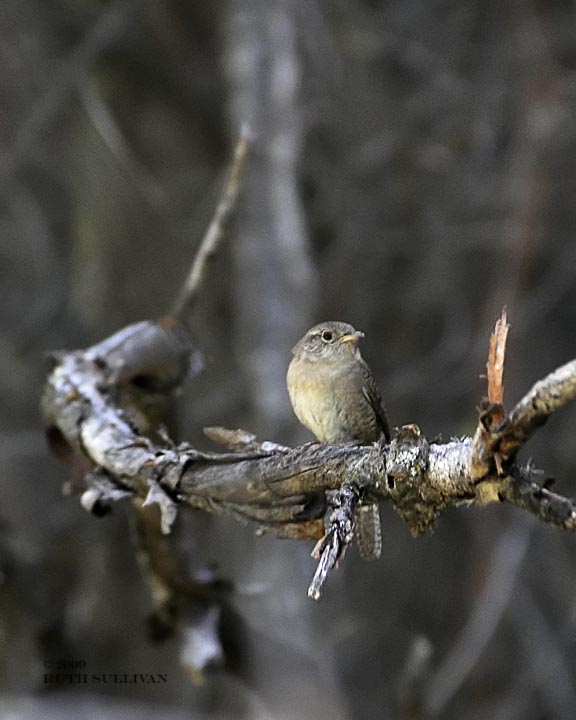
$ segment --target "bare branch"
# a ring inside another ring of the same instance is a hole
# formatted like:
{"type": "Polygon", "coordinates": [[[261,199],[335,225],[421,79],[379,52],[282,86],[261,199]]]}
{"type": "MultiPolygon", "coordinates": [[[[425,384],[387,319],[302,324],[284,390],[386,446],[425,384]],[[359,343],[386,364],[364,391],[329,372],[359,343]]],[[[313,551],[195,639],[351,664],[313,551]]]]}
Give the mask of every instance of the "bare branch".
{"type": "Polygon", "coordinates": [[[516,466],[512,469],[511,473],[500,486],[499,493],[499,499],[510,503],[531,513],[543,521],[558,525],[569,530],[576,530],[576,501],[557,494],[544,487],[535,479],[536,473],[529,467],[524,468],[516,466]]]}
{"type": "MultiPolygon", "coordinates": [[[[536,690],[539,695],[545,697],[550,714],[556,720],[573,720],[576,703],[576,689],[573,678],[568,627],[564,632],[550,623],[548,608],[540,608],[528,583],[524,582],[518,590],[508,618],[513,628],[522,653],[525,657],[521,673],[529,678],[530,688],[536,690]]],[[[516,717],[528,716],[528,711],[517,713],[516,717]]],[[[532,700],[529,690],[526,695],[532,700]]]]}
{"type": "MultiPolygon", "coordinates": [[[[513,479],[519,469],[514,470],[513,466],[517,453],[537,429],[543,425],[553,413],[576,398],[576,359],[552,372],[535,384],[498,426],[491,428],[488,412],[482,415],[474,439],[474,446],[472,458],[471,475],[482,492],[484,504],[501,499],[503,495],[509,500],[512,496],[516,505],[519,500],[518,493],[513,490],[515,486],[513,479]],[[499,478],[508,478],[504,484],[499,478]]],[[[565,521],[571,523],[570,515],[565,521]]]]}
{"type": "Polygon", "coordinates": [[[81,101],[93,126],[112,155],[135,181],[138,189],[147,202],[154,207],[166,201],[164,188],[156,180],[137,156],[116,120],[114,114],[101,93],[96,82],[89,78],[78,87],[81,101]]]}
{"type": "Polygon", "coordinates": [[[484,586],[477,598],[468,620],[453,646],[432,678],[427,688],[425,703],[428,717],[437,717],[442,716],[448,704],[473,670],[481,654],[489,643],[511,599],[518,573],[529,546],[531,526],[525,522],[505,530],[498,540],[492,557],[484,586]]]}
{"type": "Polygon", "coordinates": [[[33,106],[19,128],[12,146],[5,154],[0,169],[0,184],[7,183],[20,163],[27,157],[35,146],[41,131],[57,114],[73,89],[84,77],[103,52],[115,43],[138,11],[140,0],[117,0],[108,5],[93,26],[66,59],[62,62],[51,83],[33,106]]]}
{"type": "Polygon", "coordinates": [[[190,575],[183,558],[179,558],[173,536],[168,537],[160,532],[157,511],[153,508],[146,506],[137,498],[133,503],[135,510],[131,517],[131,539],[143,578],[148,587],[154,608],[148,618],[148,632],[151,640],[160,641],[177,633],[183,638],[183,649],[181,653],[189,674],[194,683],[202,683],[204,671],[208,665],[221,662],[224,655],[219,635],[218,623],[224,601],[231,589],[230,584],[216,577],[213,571],[205,569],[196,577],[190,575]]]}
{"type": "Polygon", "coordinates": [[[487,433],[486,458],[498,451],[505,460],[498,466],[493,460],[480,478],[474,472],[475,439],[465,438],[441,444],[429,443],[415,424],[398,429],[389,445],[335,445],[312,443],[294,448],[260,442],[243,431],[212,430],[212,436],[233,448],[234,452],[202,452],[184,443],[176,447],[153,422],[154,415],[141,409],[152,406],[151,398],[166,397],[183,380],[191,348],[176,328],[145,322],[132,325],[89,349],[58,355],[43,395],[43,410],[50,442],[61,459],[83,476],[84,505],[100,515],[109,503],[129,494],[160,505],[164,531],[168,531],[179,507],[186,505],[211,512],[223,513],[283,537],[317,539],[322,533],[322,517],[328,516],[326,536],[318,548],[320,564],[309,593],[317,598],[330,569],[335,565],[354,535],[354,504],[365,492],[375,499],[391,501],[414,535],[431,531],[439,514],[446,508],[463,503],[483,505],[492,500],[506,501],[535,515],[539,519],[569,529],[576,528],[576,503],[541,486],[534,468],[518,466],[498,443],[512,438],[518,447],[539,422],[575,396],[576,360],[536,384],[498,428],[487,433]]]}
{"type": "Polygon", "coordinates": [[[196,302],[206,274],[207,266],[216,253],[222,239],[226,225],[234,209],[240,185],[240,179],[252,138],[251,131],[247,126],[243,126],[235,150],[215,213],[202,241],[187,278],[173,306],[170,314],[177,320],[182,321],[196,302]]]}
{"type": "Polygon", "coordinates": [[[553,413],[576,398],[576,359],[559,368],[535,384],[532,388],[520,401],[509,414],[500,431],[500,450],[509,458],[513,458],[519,449],[531,436],[536,430],[544,424],[553,413]]]}

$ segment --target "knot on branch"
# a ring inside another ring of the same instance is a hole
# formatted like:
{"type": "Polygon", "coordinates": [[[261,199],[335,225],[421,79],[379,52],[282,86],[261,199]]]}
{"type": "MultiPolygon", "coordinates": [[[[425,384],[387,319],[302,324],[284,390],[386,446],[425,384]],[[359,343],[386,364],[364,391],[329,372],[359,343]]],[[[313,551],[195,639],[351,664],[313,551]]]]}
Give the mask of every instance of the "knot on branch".
{"type": "Polygon", "coordinates": [[[441,505],[437,492],[425,480],[429,466],[430,446],[417,425],[411,424],[398,429],[390,444],[387,460],[387,479],[389,494],[395,508],[407,525],[414,536],[428,532],[433,529],[436,516],[441,505]]]}

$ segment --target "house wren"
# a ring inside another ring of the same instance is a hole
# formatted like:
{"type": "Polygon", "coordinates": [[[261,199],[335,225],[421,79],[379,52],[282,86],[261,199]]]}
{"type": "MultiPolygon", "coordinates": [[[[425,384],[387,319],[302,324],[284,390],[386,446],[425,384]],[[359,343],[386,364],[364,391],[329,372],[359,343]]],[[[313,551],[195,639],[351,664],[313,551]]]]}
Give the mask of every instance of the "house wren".
{"type": "MultiPolygon", "coordinates": [[[[287,371],[287,388],[294,411],[301,423],[311,430],[319,441],[338,443],[350,442],[370,443],[383,438],[389,442],[390,434],[386,413],[377,387],[369,367],[360,355],[357,341],[365,335],[344,322],[325,322],[311,328],[293,348],[293,358],[287,371]]],[[[379,558],[381,550],[381,534],[377,503],[364,500],[358,505],[356,537],[361,555],[367,559],[379,558]]]]}

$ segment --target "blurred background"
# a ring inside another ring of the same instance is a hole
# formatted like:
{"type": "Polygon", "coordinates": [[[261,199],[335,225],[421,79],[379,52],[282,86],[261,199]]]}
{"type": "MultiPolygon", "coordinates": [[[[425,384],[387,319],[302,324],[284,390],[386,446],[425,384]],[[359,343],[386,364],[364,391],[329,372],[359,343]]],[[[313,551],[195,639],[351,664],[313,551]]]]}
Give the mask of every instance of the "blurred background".
{"type": "MultiPolygon", "coordinates": [[[[192,569],[214,567],[235,586],[221,635],[226,657],[195,685],[181,662],[179,637],[151,645],[144,624],[152,605],[129,544],[129,503],[116,505],[113,516],[97,520],[60,492],[67,472],[46,450],[38,409],[48,350],[84,348],[134,320],[160,317],[174,299],[212,214],[240,124],[248,122],[256,135],[235,219],[191,323],[206,362],[203,373],[187,385],[176,406],[178,436],[207,448],[201,427],[216,424],[246,429],[286,445],[312,439],[294,418],[284,386],[291,345],[314,323],[327,319],[346,320],[366,333],[362,349],[380,385],[393,424],[418,423],[429,438],[470,434],[475,425],[491,328],[506,303],[511,324],[504,381],[508,408],[538,379],[576,355],[576,4],[566,1],[422,0],[222,0],[192,3],[185,0],[2,0],[0,30],[0,718],[98,718],[399,719],[438,718],[550,720],[574,719],[576,695],[576,538],[503,506],[449,511],[432,536],[414,540],[390,507],[381,507],[384,547],[380,562],[365,563],[352,548],[316,604],[305,593],[315,567],[308,544],[262,537],[233,520],[190,512],[180,519],[179,540],[192,569]],[[65,659],[84,662],[88,672],[168,674],[164,684],[46,684],[43,674],[65,659]]],[[[525,451],[564,494],[576,495],[576,408],[567,408],[538,433],[525,451]]]]}

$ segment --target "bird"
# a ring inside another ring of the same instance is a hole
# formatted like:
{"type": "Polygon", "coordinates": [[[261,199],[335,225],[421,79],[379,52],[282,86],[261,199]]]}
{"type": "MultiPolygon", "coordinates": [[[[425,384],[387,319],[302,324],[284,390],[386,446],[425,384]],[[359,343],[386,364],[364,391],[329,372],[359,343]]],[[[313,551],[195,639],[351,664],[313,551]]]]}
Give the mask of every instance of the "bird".
{"type": "MultiPolygon", "coordinates": [[[[292,349],[293,357],[287,370],[287,389],[295,413],[300,422],[312,432],[318,441],[337,443],[353,442],[367,444],[381,440],[390,441],[390,430],[385,407],[370,368],[361,356],[358,343],[365,334],[346,322],[327,321],[316,325],[306,332],[292,349]]],[[[381,530],[377,503],[365,497],[359,503],[356,515],[356,538],[360,554],[366,559],[375,559],[381,555],[381,530]]]]}

